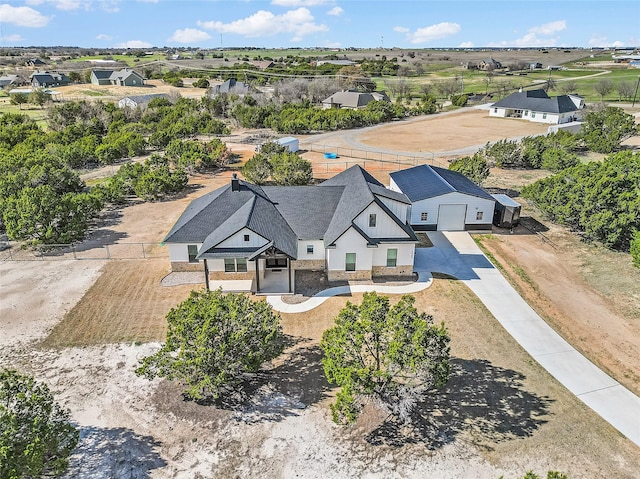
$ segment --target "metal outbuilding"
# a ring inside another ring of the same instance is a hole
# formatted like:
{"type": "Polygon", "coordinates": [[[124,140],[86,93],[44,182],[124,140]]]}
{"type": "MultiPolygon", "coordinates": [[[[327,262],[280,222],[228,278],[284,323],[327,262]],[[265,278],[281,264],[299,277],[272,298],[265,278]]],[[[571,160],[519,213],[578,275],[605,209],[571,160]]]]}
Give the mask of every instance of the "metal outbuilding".
{"type": "Polygon", "coordinates": [[[496,200],[493,218],[493,225],[504,228],[513,228],[519,224],[521,209],[521,205],[510,197],[504,194],[492,194],[491,196],[496,200]]]}

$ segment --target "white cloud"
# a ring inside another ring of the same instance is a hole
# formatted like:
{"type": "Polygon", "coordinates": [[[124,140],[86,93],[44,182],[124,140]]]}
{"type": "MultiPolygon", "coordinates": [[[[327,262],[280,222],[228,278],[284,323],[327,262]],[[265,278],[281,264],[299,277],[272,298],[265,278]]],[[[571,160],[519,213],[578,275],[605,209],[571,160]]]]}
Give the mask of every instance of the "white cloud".
{"type": "Polygon", "coordinates": [[[459,48],[473,48],[474,46],[473,42],[468,41],[466,42],[462,42],[459,46],[459,48]]]}
{"type": "Polygon", "coordinates": [[[308,9],[304,8],[297,9],[288,11],[280,15],[276,15],[268,11],[260,10],[251,16],[228,23],[217,21],[197,22],[198,26],[221,33],[229,33],[241,35],[251,38],[251,37],[270,36],[285,33],[293,33],[292,41],[299,41],[306,35],[329,30],[325,24],[316,24],[314,18],[308,9]]]}
{"type": "Polygon", "coordinates": [[[317,6],[332,3],[333,0],[272,0],[271,4],[273,5],[289,7],[312,6],[317,6]]]}
{"type": "Polygon", "coordinates": [[[159,0],[137,0],[138,2],[145,3],[158,3],[159,0]]]}
{"type": "Polygon", "coordinates": [[[192,28],[187,28],[183,29],[177,29],[174,33],[167,41],[171,42],[184,43],[194,43],[204,41],[210,39],[211,37],[208,33],[201,30],[196,29],[192,28]]]}
{"type": "Polygon", "coordinates": [[[401,33],[407,33],[411,30],[408,28],[400,26],[397,26],[392,29],[395,31],[401,33]]]}
{"type": "Polygon", "coordinates": [[[555,46],[558,42],[558,37],[553,35],[565,30],[567,27],[566,21],[560,20],[541,25],[531,27],[525,35],[520,38],[510,41],[502,41],[498,43],[492,43],[487,46],[500,47],[510,46],[523,47],[536,47],[555,46]]]}
{"type": "Polygon", "coordinates": [[[326,42],[325,42],[323,46],[326,48],[339,48],[341,45],[341,43],[336,41],[337,42],[333,42],[330,41],[326,42]]]}
{"type": "Polygon", "coordinates": [[[108,41],[112,40],[112,36],[110,35],[104,34],[100,33],[102,34],[98,34],[96,37],[97,40],[104,40],[108,41]]]}
{"type": "Polygon", "coordinates": [[[448,37],[454,35],[459,32],[461,28],[458,23],[443,22],[431,26],[417,29],[416,31],[412,33],[408,31],[406,37],[411,43],[416,44],[427,43],[434,40],[448,37]]]}
{"type": "Polygon", "coordinates": [[[337,6],[333,8],[326,12],[328,14],[326,15],[336,16],[340,16],[344,11],[341,7],[337,6]]]}
{"type": "Polygon", "coordinates": [[[620,47],[624,46],[624,43],[620,41],[609,41],[607,37],[603,36],[597,36],[593,35],[589,40],[588,44],[593,47],[620,47]]]}
{"type": "Polygon", "coordinates": [[[4,36],[0,37],[0,41],[4,43],[16,43],[20,42],[24,39],[21,35],[17,34],[11,34],[4,36]]]}
{"type": "Polygon", "coordinates": [[[129,40],[131,41],[122,42],[114,45],[115,48],[149,48],[153,47],[153,44],[144,41],[138,40],[129,40]]]}
{"type": "Polygon", "coordinates": [[[0,18],[4,23],[13,24],[19,26],[37,28],[46,26],[51,19],[51,17],[47,17],[36,10],[26,6],[14,7],[8,4],[2,4],[0,7],[0,18]]]}
{"type": "Polygon", "coordinates": [[[94,3],[100,9],[108,13],[114,13],[119,11],[119,6],[120,0],[98,0],[94,1],[82,0],[26,0],[27,5],[41,5],[47,3],[52,4],[56,9],[64,11],[73,11],[81,9],[88,11],[94,7],[94,3]]]}
{"type": "Polygon", "coordinates": [[[529,33],[538,34],[546,36],[552,35],[566,29],[566,21],[561,20],[544,24],[539,26],[535,26],[529,29],[529,33]]]}

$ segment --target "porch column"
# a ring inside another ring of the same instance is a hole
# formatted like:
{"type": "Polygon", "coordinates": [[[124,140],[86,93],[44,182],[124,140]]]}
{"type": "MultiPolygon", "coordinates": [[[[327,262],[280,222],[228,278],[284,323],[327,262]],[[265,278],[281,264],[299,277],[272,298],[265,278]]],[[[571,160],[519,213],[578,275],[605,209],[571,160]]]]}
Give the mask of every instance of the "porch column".
{"type": "Polygon", "coordinates": [[[288,292],[291,293],[292,293],[292,289],[291,270],[291,259],[289,258],[287,259],[288,269],[288,292]]]}
{"type": "Polygon", "coordinates": [[[204,264],[205,280],[206,290],[209,291],[210,291],[209,277],[209,271],[208,266],[207,259],[204,259],[204,264]]]}
{"type": "Polygon", "coordinates": [[[256,287],[256,294],[258,293],[260,289],[259,280],[259,257],[258,257],[256,258],[255,259],[255,267],[256,287]]]}

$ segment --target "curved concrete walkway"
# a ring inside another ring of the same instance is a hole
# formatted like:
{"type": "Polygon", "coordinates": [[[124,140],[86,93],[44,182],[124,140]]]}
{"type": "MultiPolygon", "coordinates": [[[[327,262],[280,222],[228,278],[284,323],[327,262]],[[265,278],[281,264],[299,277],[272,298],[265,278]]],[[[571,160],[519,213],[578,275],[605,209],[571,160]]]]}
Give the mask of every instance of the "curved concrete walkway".
{"type": "Polygon", "coordinates": [[[575,349],[551,328],[521,297],[496,268],[487,259],[467,232],[428,232],[429,236],[435,247],[416,250],[415,270],[420,271],[426,269],[452,275],[464,282],[478,297],[500,323],[525,350],[548,372],[582,401],[633,442],[640,447],[640,398],[602,371],[575,349]]]}
{"type": "Polygon", "coordinates": [[[297,304],[289,304],[282,301],[282,296],[267,296],[267,301],[275,310],[286,313],[299,313],[308,311],[315,308],[325,302],[329,297],[360,292],[370,292],[375,291],[379,293],[394,294],[411,294],[428,288],[432,283],[432,277],[430,273],[424,271],[418,273],[418,281],[409,284],[398,286],[393,286],[386,284],[374,284],[352,285],[342,286],[330,288],[322,291],[305,301],[297,304]]]}

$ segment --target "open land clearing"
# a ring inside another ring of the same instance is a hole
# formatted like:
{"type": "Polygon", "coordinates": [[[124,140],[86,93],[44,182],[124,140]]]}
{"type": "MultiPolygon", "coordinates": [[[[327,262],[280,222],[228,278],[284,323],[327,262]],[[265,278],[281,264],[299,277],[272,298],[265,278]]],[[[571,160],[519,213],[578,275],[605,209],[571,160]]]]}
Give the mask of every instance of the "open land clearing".
{"type": "MultiPolygon", "coordinates": [[[[58,399],[71,409],[73,419],[82,427],[81,442],[67,477],[109,478],[256,477],[386,477],[488,478],[521,476],[526,471],[564,470],[572,477],[636,477],[640,464],[638,449],[554,380],[515,343],[471,292],[456,281],[438,278],[430,288],[415,295],[417,306],[447,324],[451,334],[454,375],[442,394],[422,407],[426,421],[413,431],[389,422],[370,410],[354,428],[344,430],[331,423],[328,405],[335,393],[323,378],[318,341],[346,300],[360,301],[361,296],[332,298],[313,311],[298,315],[282,315],[285,331],[292,339],[292,346],[260,375],[250,402],[234,410],[183,402],[177,387],[162,379],[150,382],[133,375],[138,359],[155,350],[164,338],[166,311],[187,296],[192,286],[160,287],[159,282],[168,271],[168,259],[155,258],[146,260],[19,262],[0,263],[2,295],[2,346],[0,364],[31,373],[50,384],[58,399]],[[18,325],[23,336],[5,337],[5,324],[18,325]]],[[[636,323],[626,322],[637,313],[637,295],[622,305],[615,294],[624,295],[630,284],[607,282],[610,292],[603,291],[601,251],[579,243],[575,236],[558,227],[557,250],[532,235],[501,236],[482,243],[501,246],[503,263],[520,265],[520,248],[533,258],[521,266],[537,286],[536,294],[526,298],[536,307],[542,304],[560,334],[576,332],[576,346],[592,359],[605,352],[603,367],[637,393],[637,377],[626,375],[637,361],[640,339],[636,323]],[[600,298],[606,326],[583,314],[590,312],[561,302],[540,286],[549,279],[578,305],[591,296],[600,298]],[[600,343],[604,333],[610,334],[606,352],[600,343]],[[626,370],[615,368],[636,356],[626,370]],[[540,268],[540,277],[529,268],[540,268]],[[561,281],[560,274],[575,280],[561,281]]],[[[193,177],[190,193],[173,201],[129,205],[97,233],[100,238],[158,243],[191,200],[229,181],[229,170],[215,176],[193,177]]],[[[498,177],[504,188],[536,180],[538,172],[510,172],[498,177]]],[[[612,256],[608,268],[619,272],[619,257],[612,256]]],[[[388,171],[373,172],[382,182],[388,181],[388,171]]],[[[467,146],[460,137],[451,148],[467,146]]]]}

